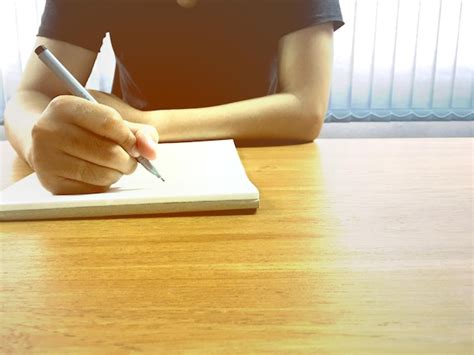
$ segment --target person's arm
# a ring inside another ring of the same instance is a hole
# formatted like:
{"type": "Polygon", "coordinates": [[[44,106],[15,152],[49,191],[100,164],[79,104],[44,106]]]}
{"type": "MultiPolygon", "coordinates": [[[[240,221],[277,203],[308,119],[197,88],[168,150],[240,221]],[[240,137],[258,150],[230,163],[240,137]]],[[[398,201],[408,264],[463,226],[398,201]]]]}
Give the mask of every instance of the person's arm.
{"type": "MultiPolygon", "coordinates": [[[[15,94],[7,105],[5,113],[5,126],[7,138],[20,156],[31,165],[30,154],[32,141],[31,131],[45,109],[52,99],[60,95],[68,94],[64,84],[60,82],[38,58],[33,51],[23,73],[20,84],[15,94]]],[[[83,84],[87,81],[96,58],[97,54],[91,51],[63,42],[42,37],[37,37],[35,46],[44,45],[54,53],[77,79],[83,84]]]]}
{"type": "MultiPolygon", "coordinates": [[[[43,186],[55,194],[100,192],[104,191],[124,174],[132,173],[137,163],[131,156],[142,155],[151,160],[155,157],[154,142],[158,139],[156,131],[153,127],[131,123],[124,120],[116,110],[104,105],[90,103],[89,101],[69,95],[64,85],[33,53],[26,66],[16,95],[8,102],[5,114],[5,126],[8,139],[17,152],[36,172],[43,186]]],[[[96,53],[80,47],[61,41],[38,37],[35,45],[42,44],[49,48],[77,79],[83,84],[87,81],[96,57],[96,53]]]]}
{"type": "Polygon", "coordinates": [[[96,92],[94,96],[101,102],[116,108],[125,117],[130,120],[150,124],[157,128],[161,142],[232,138],[238,141],[283,141],[304,142],[314,140],[318,135],[323,123],[328,103],[332,65],[333,29],[332,22],[307,28],[287,35],[281,39],[279,54],[279,93],[263,97],[217,106],[192,109],[160,110],[144,112],[133,109],[115,97],[96,92]]]}

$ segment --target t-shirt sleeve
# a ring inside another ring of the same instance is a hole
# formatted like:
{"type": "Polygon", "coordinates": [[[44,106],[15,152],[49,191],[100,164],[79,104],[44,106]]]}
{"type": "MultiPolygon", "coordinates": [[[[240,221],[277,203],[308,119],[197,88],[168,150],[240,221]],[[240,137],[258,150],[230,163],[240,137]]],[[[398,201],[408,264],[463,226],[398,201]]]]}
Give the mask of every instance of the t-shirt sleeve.
{"type": "Polygon", "coordinates": [[[308,20],[310,25],[315,25],[329,22],[333,22],[334,31],[344,25],[342,14],[340,7],[339,0],[312,0],[308,6],[310,11],[308,11],[311,15],[308,20]]]}
{"type": "MultiPolygon", "coordinates": [[[[325,23],[332,22],[335,31],[336,30],[345,24],[344,23],[340,7],[339,0],[292,0],[291,7],[287,7],[283,16],[286,20],[286,25],[285,32],[291,32],[311,26],[325,23]]],[[[287,0],[283,0],[288,4],[287,0]]]]}
{"type": "Polygon", "coordinates": [[[97,6],[98,1],[76,0],[47,0],[37,35],[66,42],[97,52],[99,51],[106,31],[103,19],[101,19],[101,11],[100,6],[97,6]]]}

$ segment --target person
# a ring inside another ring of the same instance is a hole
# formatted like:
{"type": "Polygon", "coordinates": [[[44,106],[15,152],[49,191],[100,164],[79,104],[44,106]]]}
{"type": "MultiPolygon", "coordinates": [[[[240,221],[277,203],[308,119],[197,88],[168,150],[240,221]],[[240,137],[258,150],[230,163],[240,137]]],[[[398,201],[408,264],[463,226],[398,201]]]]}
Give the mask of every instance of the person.
{"type": "Polygon", "coordinates": [[[333,31],[344,25],[338,0],[96,0],[47,0],[35,46],[45,45],[84,86],[90,74],[105,33],[110,33],[117,63],[113,94],[91,91],[100,105],[70,95],[65,87],[34,54],[29,58],[17,92],[7,105],[5,115],[6,136],[17,152],[32,168],[45,188],[55,194],[70,194],[104,192],[124,174],[131,174],[136,167],[136,156],[141,155],[149,159],[156,159],[156,142],[168,142],[233,138],[238,143],[287,143],[312,141],[318,136],[327,110],[331,74],[333,31]]]}

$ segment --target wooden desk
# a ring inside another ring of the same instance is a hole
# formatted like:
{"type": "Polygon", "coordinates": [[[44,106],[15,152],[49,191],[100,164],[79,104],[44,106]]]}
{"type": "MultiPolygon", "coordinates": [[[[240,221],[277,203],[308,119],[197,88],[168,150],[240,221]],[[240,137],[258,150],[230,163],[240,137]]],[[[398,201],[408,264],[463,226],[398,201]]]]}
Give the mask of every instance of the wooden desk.
{"type": "MultiPolygon", "coordinates": [[[[473,139],[376,139],[370,140],[320,140],[315,144],[262,148],[243,148],[239,150],[248,174],[261,192],[261,207],[256,214],[180,216],[25,222],[1,223],[1,352],[104,353],[154,352],[233,353],[275,352],[342,353],[430,353],[469,354],[473,352],[472,237],[473,139]]],[[[2,182],[4,186],[25,173],[25,166],[15,160],[12,151],[2,143],[2,182]]]]}

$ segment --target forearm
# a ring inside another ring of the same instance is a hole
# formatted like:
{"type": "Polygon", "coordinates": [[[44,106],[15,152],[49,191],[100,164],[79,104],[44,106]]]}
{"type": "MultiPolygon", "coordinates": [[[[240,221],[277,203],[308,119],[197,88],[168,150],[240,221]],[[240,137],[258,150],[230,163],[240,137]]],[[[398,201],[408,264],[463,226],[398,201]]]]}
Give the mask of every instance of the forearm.
{"type": "Polygon", "coordinates": [[[32,129],[42,113],[52,99],[48,96],[37,91],[19,91],[8,103],[5,112],[5,127],[7,138],[18,154],[22,158],[31,165],[29,154],[31,147],[32,139],[31,135],[32,129]]]}
{"type": "Polygon", "coordinates": [[[258,141],[262,142],[287,141],[300,142],[311,141],[318,135],[322,122],[322,118],[308,111],[296,95],[283,93],[274,95],[205,108],[156,111],[150,111],[145,114],[148,122],[157,128],[161,141],[174,141],[220,139],[232,138],[238,141],[258,141]]]}
{"type": "Polygon", "coordinates": [[[211,107],[187,109],[159,110],[145,112],[134,109],[115,96],[95,91],[91,93],[101,102],[117,109],[123,117],[131,121],[153,125],[159,132],[161,142],[184,141],[233,138],[238,141],[257,141],[261,142],[288,141],[300,142],[311,141],[319,134],[324,116],[309,110],[295,94],[284,93],[211,107]]]}

